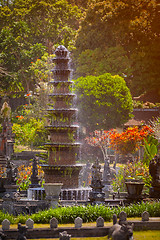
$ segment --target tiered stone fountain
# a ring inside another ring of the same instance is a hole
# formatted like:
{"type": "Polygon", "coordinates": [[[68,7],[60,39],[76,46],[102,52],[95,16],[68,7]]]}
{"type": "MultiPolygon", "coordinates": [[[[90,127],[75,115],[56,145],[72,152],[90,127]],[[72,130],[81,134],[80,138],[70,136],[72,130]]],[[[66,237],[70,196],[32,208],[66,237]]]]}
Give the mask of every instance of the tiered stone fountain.
{"type": "Polygon", "coordinates": [[[74,125],[77,109],[73,107],[73,100],[75,96],[71,91],[73,82],[69,80],[70,72],[69,63],[70,59],[68,50],[62,45],[56,49],[55,54],[56,55],[53,60],[55,64],[55,68],[53,70],[53,76],[54,80],[50,81],[50,85],[49,104],[48,115],[49,123],[47,127],[49,134],[49,141],[45,145],[48,151],[48,165],[42,166],[45,174],[45,183],[62,183],[64,189],[71,188],[78,188],[79,173],[81,169],[81,166],[76,165],[76,159],[78,151],[79,151],[80,143],[76,142],[77,136],[78,125],[74,125]]]}

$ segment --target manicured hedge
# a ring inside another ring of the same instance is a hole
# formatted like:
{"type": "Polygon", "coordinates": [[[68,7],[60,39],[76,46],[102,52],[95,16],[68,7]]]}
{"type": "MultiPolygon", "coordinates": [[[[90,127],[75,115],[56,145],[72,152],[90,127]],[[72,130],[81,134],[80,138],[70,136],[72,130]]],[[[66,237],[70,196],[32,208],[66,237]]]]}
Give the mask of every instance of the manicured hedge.
{"type": "Polygon", "coordinates": [[[160,217],[160,202],[145,202],[147,203],[141,202],[143,203],[136,204],[132,204],[126,207],[112,207],[100,205],[100,206],[94,205],[96,206],[87,205],[89,206],[79,206],[63,207],[59,207],[55,209],[51,209],[43,211],[38,211],[40,212],[30,215],[22,215],[22,214],[15,217],[15,216],[4,213],[0,210],[0,222],[7,218],[11,223],[11,224],[20,222],[21,223],[25,223],[28,218],[29,218],[33,219],[35,223],[49,223],[50,219],[54,217],[57,218],[58,222],[61,223],[73,223],[76,217],[81,217],[83,220],[83,222],[94,222],[99,216],[103,217],[105,221],[111,221],[112,219],[113,214],[117,214],[117,217],[121,211],[125,211],[127,213],[127,217],[141,217],[141,215],[144,211],[148,211],[151,218],[152,217],[160,217]]]}

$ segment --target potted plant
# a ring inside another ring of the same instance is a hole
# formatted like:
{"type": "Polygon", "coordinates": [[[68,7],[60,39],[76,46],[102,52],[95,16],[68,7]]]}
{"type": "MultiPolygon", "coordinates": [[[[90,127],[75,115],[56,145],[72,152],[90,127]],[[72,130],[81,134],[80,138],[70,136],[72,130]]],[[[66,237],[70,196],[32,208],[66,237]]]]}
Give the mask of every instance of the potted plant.
{"type": "Polygon", "coordinates": [[[139,198],[141,194],[143,189],[145,188],[145,193],[149,193],[149,189],[151,186],[151,181],[152,179],[149,173],[149,166],[148,166],[140,160],[136,159],[132,162],[129,162],[129,160],[123,169],[122,166],[116,175],[114,180],[113,181],[113,187],[114,191],[118,191],[119,190],[122,192],[124,192],[127,187],[128,196],[129,196],[132,198],[136,198],[136,196],[139,198]]]}

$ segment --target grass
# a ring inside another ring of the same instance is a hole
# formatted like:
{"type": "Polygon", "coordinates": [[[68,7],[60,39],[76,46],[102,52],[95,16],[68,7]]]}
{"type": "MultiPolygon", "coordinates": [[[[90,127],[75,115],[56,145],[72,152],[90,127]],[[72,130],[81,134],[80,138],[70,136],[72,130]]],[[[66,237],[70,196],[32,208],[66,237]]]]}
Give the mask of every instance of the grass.
{"type": "Polygon", "coordinates": [[[160,231],[156,230],[149,230],[147,231],[140,231],[134,232],[133,237],[134,235],[134,240],[160,240],[160,231]]]}

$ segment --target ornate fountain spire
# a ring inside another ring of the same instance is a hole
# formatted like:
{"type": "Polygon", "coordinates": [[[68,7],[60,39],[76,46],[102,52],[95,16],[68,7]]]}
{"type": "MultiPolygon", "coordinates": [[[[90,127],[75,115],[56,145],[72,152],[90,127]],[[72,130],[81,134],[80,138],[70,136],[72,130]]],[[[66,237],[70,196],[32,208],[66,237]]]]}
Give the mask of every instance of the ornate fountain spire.
{"type": "Polygon", "coordinates": [[[76,159],[80,144],[76,142],[78,125],[74,125],[77,109],[73,107],[73,100],[75,96],[71,91],[71,87],[73,83],[69,78],[71,70],[69,67],[69,63],[70,59],[68,50],[64,46],[60,45],[55,51],[55,56],[53,60],[55,66],[53,70],[53,79],[50,83],[49,105],[48,114],[49,123],[47,127],[49,133],[49,137],[50,141],[47,143],[45,145],[48,150],[48,166],[43,167],[45,174],[45,179],[46,183],[58,183],[62,182],[64,188],[78,187],[78,178],[81,167],[76,165],[76,159]]]}

